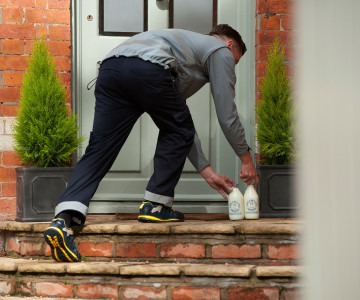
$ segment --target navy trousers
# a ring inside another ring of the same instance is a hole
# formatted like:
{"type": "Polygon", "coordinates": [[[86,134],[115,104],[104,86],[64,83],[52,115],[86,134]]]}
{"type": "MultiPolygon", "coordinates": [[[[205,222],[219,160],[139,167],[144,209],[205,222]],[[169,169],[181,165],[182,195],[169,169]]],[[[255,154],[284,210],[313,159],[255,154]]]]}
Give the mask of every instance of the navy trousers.
{"type": "Polygon", "coordinates": [[[154,172],[147,185],[144,198],[151,201],[161,203],[171,207],[174,196],[174,190],[179,180],[186,157],[192,147],[195,130],[191,115],[185,101],[180,96],[175,87],[175,79],[169,71],[158,65],[135,58],[118,57],[105,60],[100,69],[95,89],[96,100],[93,127],[85,153],[76,166],[67,188],[61,197],[55,211],[56,216],[62,211],[71,210],[79,212],[85,219],[90,201],[102,179],[109,170],[139,117],[145,112],[149,114],[159,130],[158,140],[154,157],[154,172]]]}

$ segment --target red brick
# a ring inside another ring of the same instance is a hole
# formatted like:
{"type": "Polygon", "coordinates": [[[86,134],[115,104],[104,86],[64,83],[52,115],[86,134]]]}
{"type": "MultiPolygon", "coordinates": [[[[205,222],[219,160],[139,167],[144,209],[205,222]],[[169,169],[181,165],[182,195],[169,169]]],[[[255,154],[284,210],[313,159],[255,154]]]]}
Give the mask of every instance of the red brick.
{"type": "Polygon", "coordinates": [[[205,245],[197,244],[189,244],[191,243],[185,244],[168,244],[166,243],[161,245],[160,254],[161,257],[179,257],[196,258],[200,258],[205,257],[205,245]]]}
{"type": "Polygon", "coordinates": [[[119,243],[117,246],[116,251],[116,255],[119,257],[156,257],[156,244],[152,243],[119,243]]]}
{"type": "Polygon", "coordinates": [[[194,299],[199,300],[217,300],[221,299],[220,296],[220,289],[216,287],[179,287],[172,289],[172,299],[175,300],[190,300],[194,299]]]}
{"type": "Polygon", "coordinates": [[[31,24],[0,24],[0,38],[13,39],[33,39],[35,36],[35,29],[33,25],[31,24]]]}
{"type": "Polygon", "coordinates": [[[261,250],[260,245],[250,245],[246,244],[242,245],[229,244],[227,245],[218,245],[212,246],[212,258],[261,258],[261,250]]]}
{"type": "Polygon", "coordinates": [[[71,71],[71,58],[69,57],[54,57],[54,59],[56,66],[56,71],[71,71]]]}
{"type": "Polygon", "coordinates": [[[294,24],[294,17],[292,16],[286,15],[282,15],[281,18],[281,30],[293,30],[295,29],[294,24]]]}
{"type": "Polygon", "coordinates": [[[109,257],[113,256],[113,243],[107,242],[109,243],[100,243],[84,242],[80,242],[78,246],[78,249],[81,254],[87,256],[105,257],[109,257]]]}
{"type": "Polygon", "coordinates": [[[4,71],[3,74],[3,80],[4,86],[11,87],[21,87],[24,74],[24,72],[20,71],[16,72],[12,71],[4,71]]]}
{"type": "Polygon", "coordinates": [[[48,7],[51,8],[57,8],[70,9],[70,0],[48,0],[48,7]]]}
{"type": "Polygon", "coordinates": [[[79,284],[77,288],[77,297],[83,297],[93,299],[118,299],[119,297],[118,286],[114,285],[110,285],[90,284],[79,284]]]}
{"type": "Polygon", "coordinates": [[[265,15],[264,14],[261,18],[260,27],[261,30],[280,30],[280,16],[278,15],[276,15],[268,17],[265,15]]]}
{"type": "MultiPolygon", "coordinates": [[[[36,30],[36,38],[41,39],[39,38],[44,38],[45,40],[48,39],[48,25],[42,25],[36,24],[35,28],[36,30]]],[[[29,48],[28,51],[30,51],[29,48]]]]}
{"type": "Polygon", "coordinates": [[[70,10],[48,9],[27,8],[25,12],[25,22],[27,23],[58,24],[70,24],[70,10]]]}
{"type": "Polygon", "coordinates": [[[71,108],[71,89],[66,88],[65,91],[67,99],[66,101],[68,105],[69,104],[70,106],[70,110],[71,108]]]}
{"type": "Polygon", "coordinates": [[[56,282],[38,282],[36,283],[35,284],[35,295],[40,296],[47,296],[66,297],[73,297],[73,285],[71,284],[67,284],[56,282]]]}
{"type": "Polygon", "coordinates": [[[256,74],[257,78],[259,76],[264,76],[265,74],[265,70],[266,62],[256,62],[256,74]]]}
{"type": "Polygon", "coordinates": [[[303,299],[302,290],[297,288],[293,288],[295,289],[289,289],[283,292],[283,299],[286,300],[299,300],[303,299]]]}
{"type": "Polygon", "coordinates": [[[43,255],[43,243],[37,242],[29,242],[23,241],[25,242],[21,242],[20,247],[20,254],[23,255],[43,255]]]}
{"type": "Polygon", "coordinates": [[[71,30],[70,26],[64,25],[59,25],[55,26],[49,26],[49,38],[54,41],[59,40],[70,41],[71,39],[71,30]]]}
{"type": "Polygon", "coordinates": [[[14,213],[4,213],[0,212],[0,221],[14,221],[16,217],[16,212],[14,213]]]}
{"type": "Polygon", "coordinates": [[[32,292],[32,286],[31,282],[29,282],[17,281],[15,287],[15,294],[21,294],[23,296],[31,296],[32,292]]]}
{"type": "Polygon", "coordinates": [[[6,88],[0,88],[0,98],[2,102],[15,102],[19,99],[20,89],[18,88],[8,87],[4,87],[6,88]]]}
{"type": "Polygon", "coordinates": [[[46,8],[47,6],[47,0],[35,0],[36,2],[36,7],[39,8],[46,8]]]}
{"type": "Polygon", "coordinates": [[[51,54],[55,56],[70,56],[71,54],[71,50],[70,41],[50,41],[46,44],[48,44],[49,48],[51,54]]]}
{"type": "Polygon", "coordinates": [[[22,40],[3,40],[3,53],[6,54],[24,54],[24,41],[22,40]]]}
{"type": "Polygon", "coordinates": [[[265,31],[258,31],[257,34],[257,44],[260,45],[270,45],[274,40],[276,36],[279,36],[279,32],[278,31],[266,30],[268,31],[263,30],[265,31]]]}
{"type": "Polygon", "coordinates": [[[62,84],[67,87],[71,87],[71,73],[61,73],[59,74],[60,78],[62,84]]]}
{"type": "Polygon", "coordinates": [[[11,183],[6,182],[2,183],[2,197],[16,197],[16,183],[11,183]]]}
{"type": "Polygon", "coordinates": [[[295,0],[270,0],[272,1],[266,0],[258,0],[259,5],[258,6],[257,12],[260,13],[266,13],[268,9],[270,11],[268,12],[279,14],[289,14],[293,13],[293,7],[295,3],[295,0]]]}
{"type": "Polygon", "coordinates": [[[284,53],[285,58],[291,61],[293,61],[295,58],[295,47],[287,46],[288,47],[284,47],[285,52],[284,53]]]}
{"type": "Polygon", "coordinates": [[[1,207],[0,213],[4,214],[5,215],[9,215],[16,214],[16,198],[14,197],[1,197],[0,200],[0,209],[1,207]]]}
{"type": "Polygon", "coordinates": [[[299,247],[295,244],[290,244],[292,245],[269,245],[268,248],[268,257],[271,259],[299,259],[298,248],[299,247]]]}
{"type": "Polygon", "coordinates": [[[14,168],[8,168],[0,167],[0,181],[5,181],[10,182],[8,181],[16,182],[16,173],[14,168]]]}
{"type": "Polygon", "coordinates": [[[267,54],[269,50],[270,47],[268,46],[267,46],[260,45],[256,46],[256,60],[259,61],[266,61],[267,59],[267,54]]]}
{"type": "Polygon", "coordinates": [[[6,23],[7,22],[20,22],[20,24],[23,20],[24,12],[22,8],[15,8],[3,7],[2,10],[2,22],[6,23]]]}
{"type": "Polygon", "coordinates": [[[0,284],[0,295],[9,295],[13,293],[14,291],[14,283],[11,281],[1,281],[0,284]]]}
{"type": "Polygon", "coordinates": [[[278,300],[279,298],[279,290],[276,288],[261,288],[241,287],[232,287],[228,289],[228,299],[231,300],[237,300],[241,299],[242,300],[278,300]]]}
{"type": "Polygon", "coordinates": [[[2,160],[2,164],[5,166],[19,166],[21,165],[20,160],[16,154],[15,152],[11,151],[4,151],[3,153],[2,160]]]}
{"type": "Polygon", "coordinates": [[[19,108],[20,107],[19,105],[11,104],[2,104],[1,107],[1,112],[2,116],[16,116],[19,108]]]}
{"type": "Polygon", "coordinates": [[[0,69],[3,70],[25,70],[27,66],[26,56],[10,56],[0,55],[0,69]]]}
{"type": "Polygon", "coordinates": [[[280,40],[280,44],[286,46],[288,46],[293,45],[294,33],[291,31],[286,31],[266,30],[259,30],[261,31],[257,31],[256,37],[256,41],[257,45],[269,45],[273,43],[275,39],[276,36],[278,36],[280,40]]]}
{"type": "Polygon", "coordinates": [[[148,287],[131,286],[127,286],[122,288],[121,295],[122,295],[121,299],[124,300],[144,299],[163,300],[167,299],[165,287],[158,288],[148,287]]]}
{"type": "Polygon", "coordinates": [[[9,7],[35,7],[35,0],[0,0],[0,6],[9,7]]]}
{"type": "MultiPolygon", "coordinates": [[[[6,250],[7,252],[11,252],[20,253],[20,243],[18,239],[16,238],[8,238],[6,241],[6,250]]],[[[0,202],[0,206],[2,209],[2,213],[3,211],[3,207],[1,201],[0,202]]]]}
{"type": "Polygon", "coordinates": [[[49,245],[47,244],[45,244],[45,256],[49,256],[47,257],[51,256],[51,249],[49,245]]]}

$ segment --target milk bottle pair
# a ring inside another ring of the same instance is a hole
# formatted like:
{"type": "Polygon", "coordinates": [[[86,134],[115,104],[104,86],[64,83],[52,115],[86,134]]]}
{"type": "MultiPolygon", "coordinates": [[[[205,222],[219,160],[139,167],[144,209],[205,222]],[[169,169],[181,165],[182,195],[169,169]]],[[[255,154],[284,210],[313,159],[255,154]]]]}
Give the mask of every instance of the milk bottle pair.
{"type": "Polygon", "coordinates": [[[231,192],[228,197],[229,211],[229,216],[230,220],[251,219],[259,219],[259,198],[254,186],[255,185],[249,185],[245,191],[244,196],[242,194],[237,183],[232,185],[233,190],[231,192]]]}

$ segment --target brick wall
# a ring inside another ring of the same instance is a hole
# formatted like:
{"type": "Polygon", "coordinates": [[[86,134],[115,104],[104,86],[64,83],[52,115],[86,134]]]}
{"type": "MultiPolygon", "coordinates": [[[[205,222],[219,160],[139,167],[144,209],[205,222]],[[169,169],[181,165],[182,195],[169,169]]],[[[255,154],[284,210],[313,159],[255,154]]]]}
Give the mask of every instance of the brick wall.
{"type": "MultiPolygon", "coordinates": [[[[285,48],[285,57],[289,76],[293,76],[294,45],[295,47],[294,34],[294,17],[296,0],[257,0],[256,11],[256,43],[255,47],[256,53],[256,80],[258,84],[260,82],[265,73],[265,65],[267,57],[267,52],[269,45],[273,42],[275,37],[279,36],[281,44],[283,44],[285,48]]],[[[256,89],[256,95],[257,99],[261,99],[261,95],[257,87],[256,89]]]]}
{"type": "Polygon", "coordinates": [[[45,36],[51,52],[54,56],[57,70],[61,77],[62,81],[68,89],[69,98],[68,102],[70,106],[71,57],[70,41],[71,37],[70,18],[70,0],[0,0],[0,220],[14,219],[16,211],[16,179],[15,168],[21,164],[12,150],[12,142],[11,127],[17,112],[21,82],[26,68],[26,61],[35,39],[45,36]]]}
{"type": "MultiPolygon", "coordinates": [[[[34,39],[46,35],[51,52],[55,57],[56,65],[61,77],[69,92],[69,104],[70,102],[71,61],[70,46],[71,31],[70,22],[70,0],[0,0],[0,220],[14,219],[16,210],[15,200],[16,194],[16,181],[14,168],[20,164],[12,150],[11,126],[17,111],[21,81],[26,67],[26,59],[33,43],[34,39]]],[[[266,50],[277,33],[284,45],[289,74],[292,74],[293,48],[294,44],[293,37],[293,24],[294,0],[257,0],[256,13],[256,77],[257,81],[261,80],[265,70],[266,50]]],[[[257,89],[257,100],[261,97],[257,89]]]]}

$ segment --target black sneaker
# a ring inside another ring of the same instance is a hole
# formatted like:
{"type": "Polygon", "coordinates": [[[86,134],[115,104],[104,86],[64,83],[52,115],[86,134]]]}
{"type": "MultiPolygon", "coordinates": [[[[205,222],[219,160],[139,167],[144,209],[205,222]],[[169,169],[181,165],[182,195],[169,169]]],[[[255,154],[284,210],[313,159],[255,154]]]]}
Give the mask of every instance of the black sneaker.
{"type": "Polygon", "coordinates": [[[73,231],[66,227],[64,219],[54,219],[48,228],[44,231],[44,237],[46,242],[51,248],[51,253],[54,260],[61,262],[81,262],[81,257],[77,249],[73,239],[73,231]]]}
{"type": "Polygon", "coordinates": [[[173,209],[169,207],[164,206],[160,204],[152,204],[151,202],[145,201],[144,201],[139,208],[140,212],[138,217],[138,221],[143,222],[152,222],[156,223],[161,222],[182,222],[184,221],[184,217],[183,213],[176,211],[173,209]]]}

